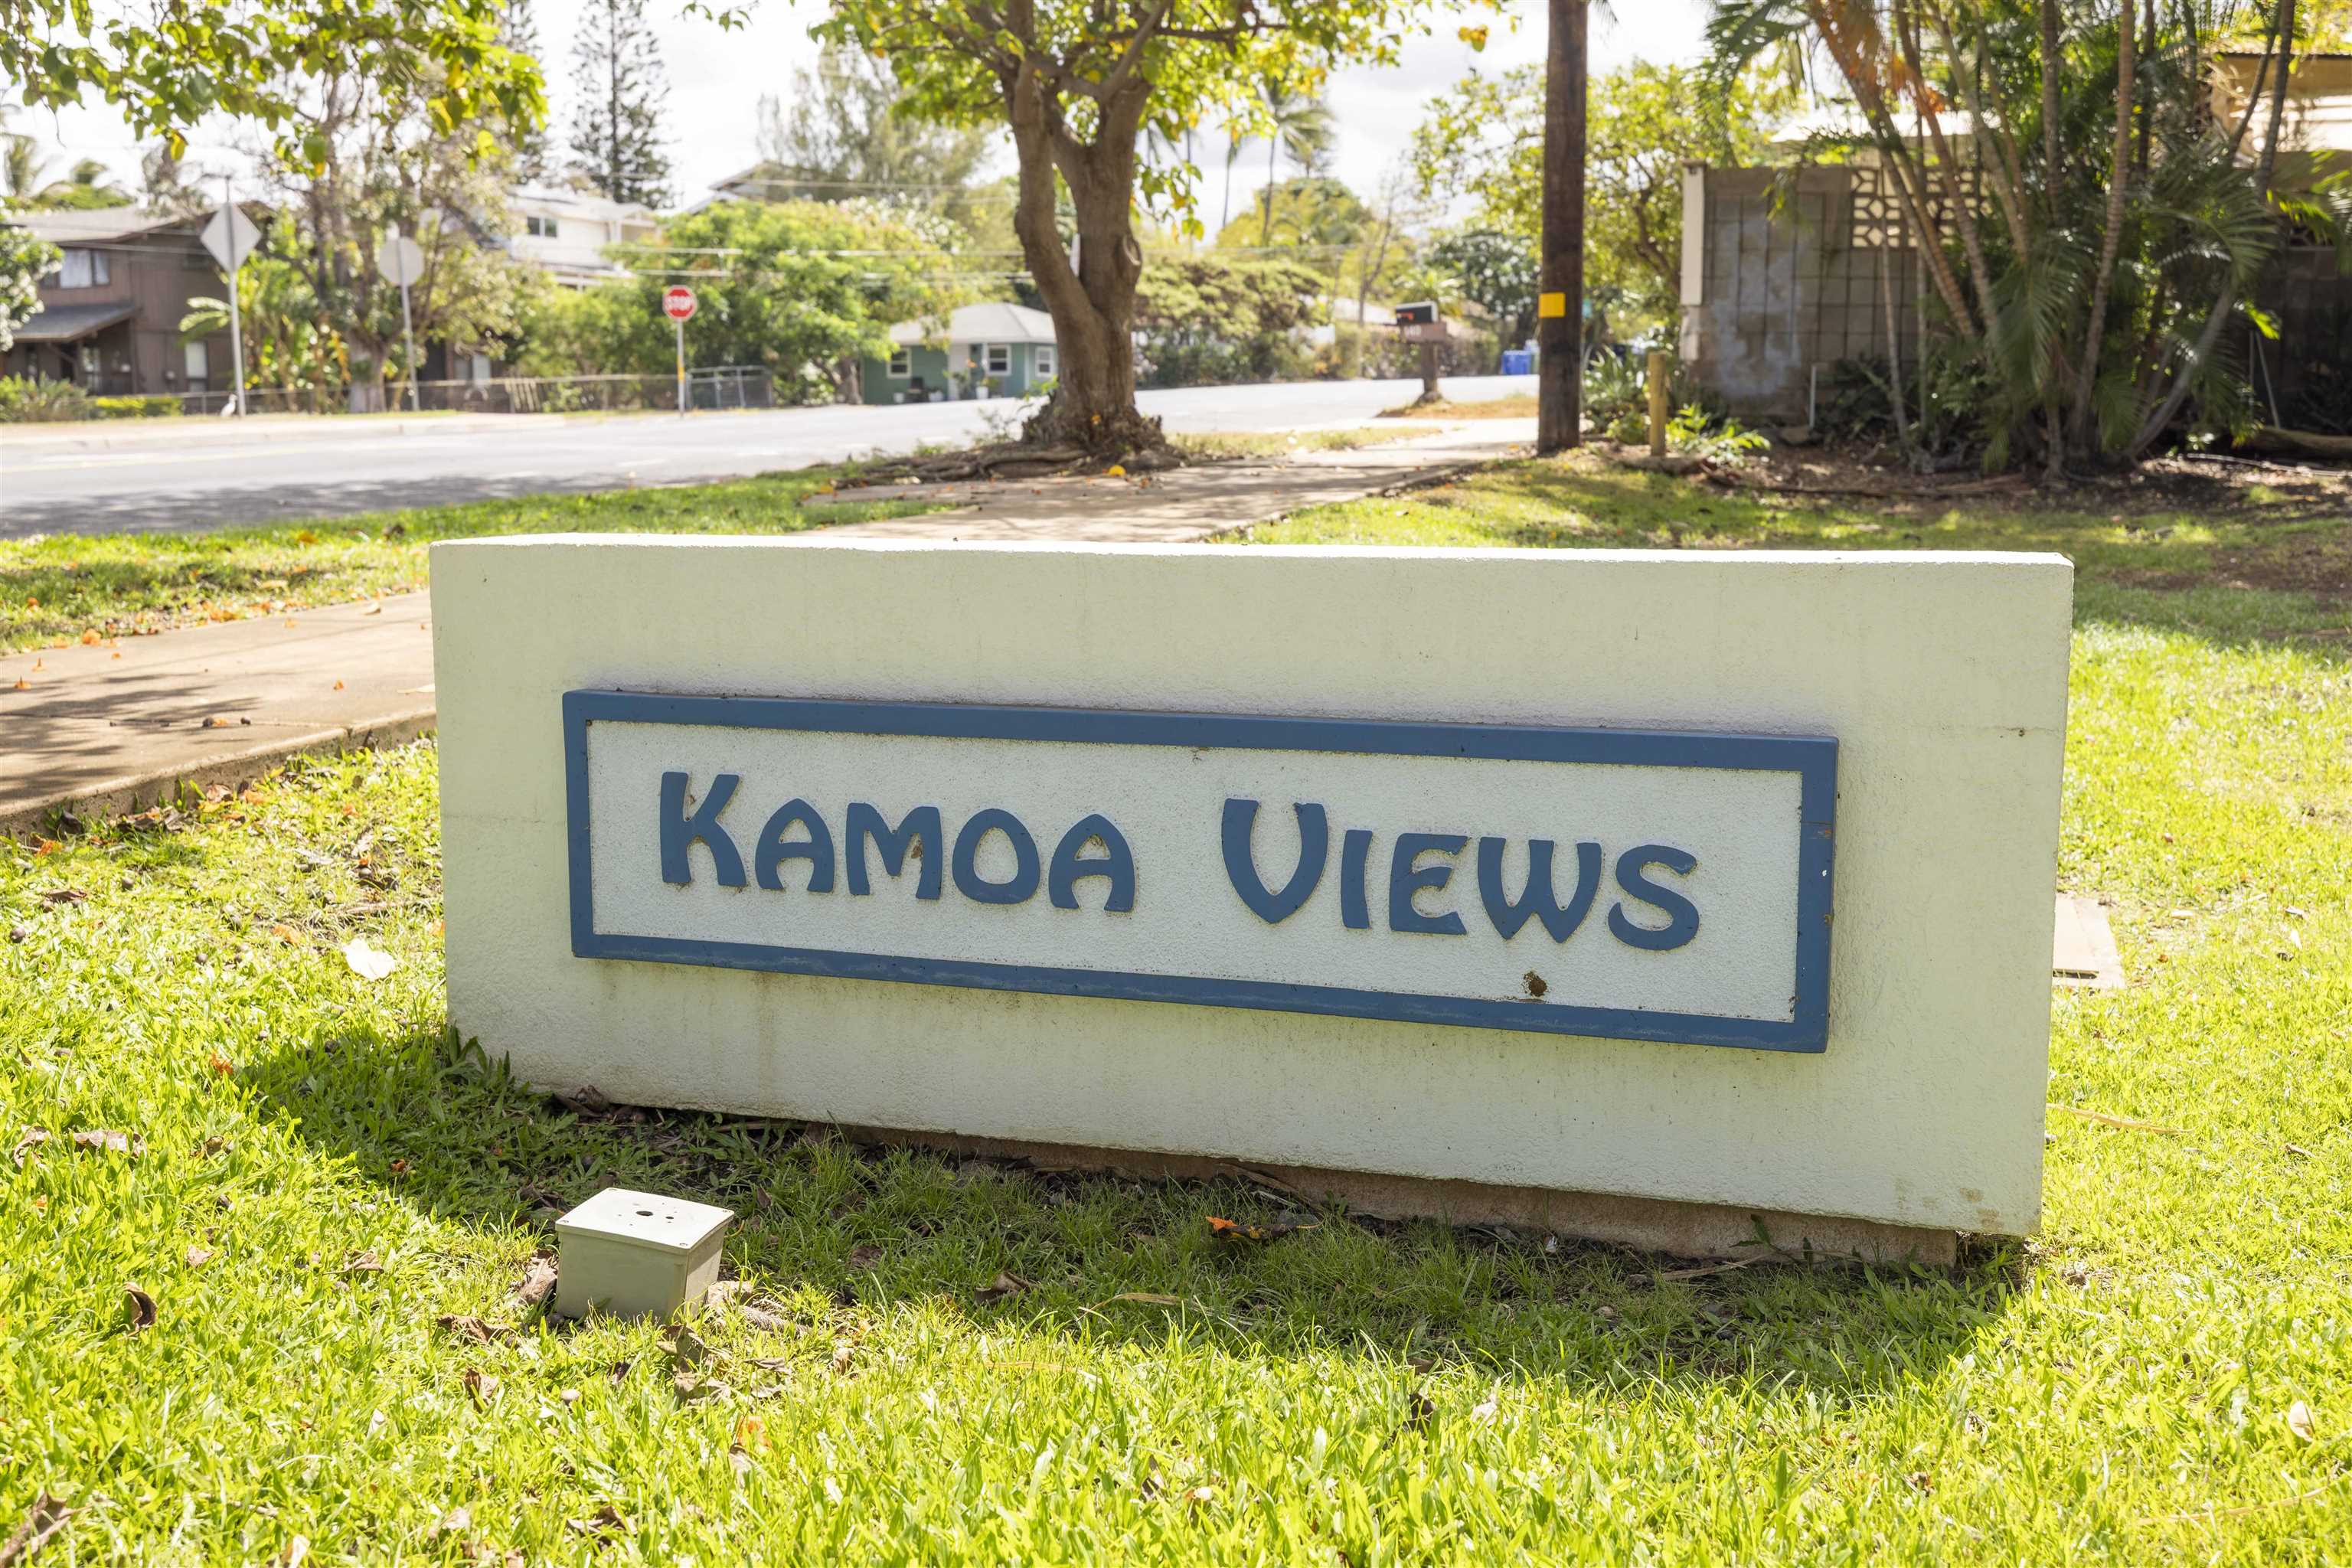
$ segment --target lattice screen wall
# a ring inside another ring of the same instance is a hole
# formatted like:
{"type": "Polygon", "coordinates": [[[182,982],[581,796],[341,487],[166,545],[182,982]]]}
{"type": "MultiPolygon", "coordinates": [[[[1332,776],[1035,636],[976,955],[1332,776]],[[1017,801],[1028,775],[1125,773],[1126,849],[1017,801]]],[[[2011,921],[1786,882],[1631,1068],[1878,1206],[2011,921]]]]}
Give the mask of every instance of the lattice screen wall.
{"type": "Polygon", "coordinates": [[[1887,301],[1893,300],[1895,342],[1906,367],[1919,340],[1918,260],[1906,218],[1882,170],[1843,166],[1801,171],[1789,191],[1775,194],[1775,170],[1705,170],[1697,201],[1686,201],[1685,223],[1701,222],[1697,300],[1685,300],[1682,353],[1736,414],[1802,422],[1815,366],[1825,380],[1839,360],[1885,359],[1888,339],[1887,301]]]}

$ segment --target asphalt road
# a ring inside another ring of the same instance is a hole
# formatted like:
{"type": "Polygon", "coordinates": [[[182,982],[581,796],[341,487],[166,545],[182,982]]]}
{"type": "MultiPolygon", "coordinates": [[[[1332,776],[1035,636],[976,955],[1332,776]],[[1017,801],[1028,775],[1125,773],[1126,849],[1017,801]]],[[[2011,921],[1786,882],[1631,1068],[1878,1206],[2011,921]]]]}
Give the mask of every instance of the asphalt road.
{"type": "MultiPolygon", "coordinates": [[[[0,539],[40,533],[180,531],[467,500],[707,480],[972,441],[1016,411],[1010,402],[698,414],[453,420],[441,429],[433,421],[351,420],[225,429],[194,420],[131,430],[97,426],[21,427],[0,434],[0,539]]],[[[1362,421],[1418,394],[1417,381],[1301,383],[1147,392],[1139,401],[1172,432],[1274,430],[1362,421]]],[[[1447,395],[1465,402],[1534,392],[1533,377],[1463,377],[1445,382],[1447,395]]]]}

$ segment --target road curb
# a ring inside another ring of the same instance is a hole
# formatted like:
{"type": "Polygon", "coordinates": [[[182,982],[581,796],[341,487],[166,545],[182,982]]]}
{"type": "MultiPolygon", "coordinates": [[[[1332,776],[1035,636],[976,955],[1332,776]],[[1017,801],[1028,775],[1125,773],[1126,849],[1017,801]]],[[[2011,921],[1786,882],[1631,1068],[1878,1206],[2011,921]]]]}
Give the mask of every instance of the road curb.
{"type": "Polygon", "coordinates": [[[194,763],[108,780],[38,800],[0,801],[0,837],[37,837],[58,814],[102,818],[121,817],[173,800],[183,791],[218,784],[238,789],[297,756],[387,748],[434,732],[438,708],[427,705],[356,722],[279,738],[226,755],[216,755],[194,763]]]}

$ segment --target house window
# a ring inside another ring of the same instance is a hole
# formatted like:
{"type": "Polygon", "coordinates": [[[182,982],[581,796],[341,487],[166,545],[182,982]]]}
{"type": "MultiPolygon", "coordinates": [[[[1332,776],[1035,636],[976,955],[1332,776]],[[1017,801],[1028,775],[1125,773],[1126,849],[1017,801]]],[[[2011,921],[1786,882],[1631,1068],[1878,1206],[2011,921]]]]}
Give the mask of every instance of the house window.
{"type": "Polygon", "coordinates": [[[983,365],[985,373],[990,375],[1008,375],[1011,371],[1011,345],[1003,343],[992,343],[983,346],[983,365]]]}
{"type": "Polygon", "coordinates": [[[898,379],[907,379],[911,374],[911,356],[909,349],[902,347],[894,350],[888,361],[887,373],[890,377],[898,379]]]}
{"type": "Polygon", "coordinates": [[[526,215],[525,221],[526,233],[529,237],[551,239],[559,237],[559,223],[556,217],[533,215],[526,215]]]}
{"type": "Polygon", "coordinates": [[[60,267],[44,281],[52,287],[71,289],[106,286],[110,283],[110,258],[106,252],[82,247],[70,247],[63,250],[60,267]]]}
{"type": "Polygon", "coordinates": [[[1033,361],[1035,374],[1040,378],[1055,376],[1057,373],[1055,344],[1041,343],[1033,347],[1033,361]]]}
{"type": "Polygon", "coordinates": [[[187,384],[191,390],[209,390],[209,346],[205,342],[199,340],[187,342],[184,347],[184,365],[187,384]]]}

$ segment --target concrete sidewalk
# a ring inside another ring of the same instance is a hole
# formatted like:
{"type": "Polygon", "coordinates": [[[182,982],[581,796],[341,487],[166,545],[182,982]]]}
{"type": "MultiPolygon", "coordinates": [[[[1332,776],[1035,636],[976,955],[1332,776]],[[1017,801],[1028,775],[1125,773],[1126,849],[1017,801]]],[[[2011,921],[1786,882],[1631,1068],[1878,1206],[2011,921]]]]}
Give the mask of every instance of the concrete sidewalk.
{"type": "MultiPolygon", "coordinates": [[[[114,816],[158,804],[184,785],[241,784],[295,754],[396,743],[431,731],[436,718],[428,595],[416,595],[0,658],[0,834],[37,832],[56,812],[114,816]]],[[[1533,439],[1532,421],[1495,421],[1393,444],[1255,464],[1214,464],[1134,479],[1097,477],[990,484],[898,487],[911,499],[962,503],[958,510],[778,537],[809,545],[837,538],[1171,542],[1203,540],[1304,508],[1427,482],[1521,449],[1533,439]]]]}
{"type": "Polygon", "coordinates": [[[167,800],[182,784],[242,784],[298,753],[396,743],[431,730],[435,719],[429,595],[415,594],[383,600],[0,658],[0,834],[37,831],[58,810],[118,816],[167,800]]]}
{"type": "Polygon", "coordinates": [[[1189,542],[1205,540],[1312,506],[1358,499],[1400,486],[1428,484],[1473,467],[1532,450],[1535,420],[1488,420],[1392,443],[1256,462],[1209,464],[1139,477],[1075,476],[1045,479],[865,487],[834,498],[837,504],[884,500],[916,500],[953,504],[956,510],[846,525],[793,537],[807,543],[842,537],[987,541],[1064,541],[1091,542],[1189,542]]]}

